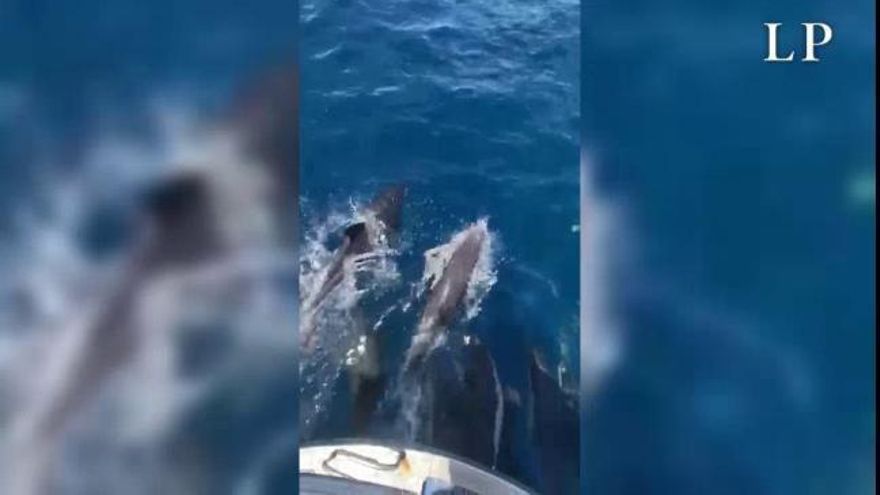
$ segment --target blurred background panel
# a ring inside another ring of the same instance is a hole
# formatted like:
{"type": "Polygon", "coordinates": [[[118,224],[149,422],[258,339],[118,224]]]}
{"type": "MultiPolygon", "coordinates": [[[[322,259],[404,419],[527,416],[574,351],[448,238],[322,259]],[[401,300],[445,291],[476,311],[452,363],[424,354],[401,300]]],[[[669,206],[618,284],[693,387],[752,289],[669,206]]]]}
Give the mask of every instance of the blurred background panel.
{"type": "Polygon", "coordinates": [[[874,493],[875,457],[875,195],[874,2],[741,2],[722,4],[688,1],[582,2],[582,89],[585,164],[584,247],[584,374],[600,383],[585,399],[582,458],[589,493],[874,493]],[[833,42],[819,51],[820,64],[764,64],[767,49],[764,22],[783,22],[779,50],[804,52],[801,22],[826,22],[834,28],[833,42]]]}
{"type": "Polygon", "coordinates": [[[81,2],[71,3],[0,1],[0,492],[17,495],[47,493],[280,493],[295,490],[296,436],[296,319],[297,281],[295,242],[298,163],[297,2],[81,2]]]}

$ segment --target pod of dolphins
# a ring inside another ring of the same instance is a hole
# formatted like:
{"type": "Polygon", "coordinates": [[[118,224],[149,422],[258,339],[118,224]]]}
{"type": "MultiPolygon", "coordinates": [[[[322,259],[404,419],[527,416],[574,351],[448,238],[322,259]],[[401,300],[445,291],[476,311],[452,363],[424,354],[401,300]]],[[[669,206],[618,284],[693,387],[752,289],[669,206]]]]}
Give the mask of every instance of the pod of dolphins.
{"type": "MultiPolygon", "coordinates": [[[[428,291],[402,367],[402,382],[410,387],[405,393],[418,396],[418,425],[413,435],[414,440],[493,468],[497,467],[505,439],[505,410],[524,415],[540,472],[543,491],[547,493],[567,493],[578,488],[572,484],[578,477],[578,423],[576,399],[565,392],[541,363],[537,352],[531,352],[527,369],[529,393],[525,405],[515,394],[513,399],[506,396],[489,348],[473,336],[448,340],[443,338],[462,316],[469,287],[473,282],[482,252],[489,247],[490,235],[485,222],[475,222],[456,233],[448,244],[429,250],[426,254],[449,247],[440,271],[429,282],[428,291]]],[[[401,227],[405,188],[396,184],[379,192],[359,215],[369,220],[348,225],[315,295],[301,306],[301,343],[307,353],[319,338],[312,316],[346,277],[354,274],[345,267],[353,267],[358,257],[375,254],[382,246],[374,240],[396,238],[401,227]]],[[[360,342],[366,342],[364,354],[355,366],[348,368],[352,397],[353,431],[356,436],[363,435],[388,382],[380,364],[380,349],[375,332],[365,331],[360,342]]]]}

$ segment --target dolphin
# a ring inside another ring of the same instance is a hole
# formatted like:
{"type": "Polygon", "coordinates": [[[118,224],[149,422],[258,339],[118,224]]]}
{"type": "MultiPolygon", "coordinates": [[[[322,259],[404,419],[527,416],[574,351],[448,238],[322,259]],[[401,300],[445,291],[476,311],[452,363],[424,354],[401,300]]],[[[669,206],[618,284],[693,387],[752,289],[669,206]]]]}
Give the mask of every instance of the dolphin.
{"type": "MultiPolygon", "coordinates": [[[[24,407],[15,422],[14,433],[20,467],[11,471],[14,476],[12,493],[19,495],[43,494],[50,491],[52,459],[71,419],[98,391],[110,375],[131,363],[137,354],[142,338],[135,323],[137,306],[147,288],[160,277],[171,272],[184,272],[228,254],[231,247],[223,226],[224,210],[218,206],[231,191],[218,188],[211,166],[172,173],[146,189],[137,205],[134,241],[127,249],[116,279],[79,325],[73,325],[62,334],[67,344],[53,346],[48,388],[24,407]]],[[[297,114],[298,98],[295,72],[285,72],[287,78],[274,76],[272,84],[262,85],[234,104],[229,115],[214,122],[213,130],[227,133],[238,141],[241,153],[253,160],[237,165],[252,174],[260,174],[273,186],[268,204],[262,205],[276,220],[277,230],[295,232],[296,202],[289,204],[298,175],[298,127],[297,114]]],[[[282,232],[283,238],[290,239],[292,235],[282,232]]]]}
{"type": "Polygon", "coordinates": [[[474,337],[468,335],[462,344],[443,348],[425,357],[419,372],[422,392],[422,399],[419,408],[420,427],[416,430],[416,439],[421,442],[476,462],[490,468],[496,466],[499,451],[504,413],[504,400],[494,361],[487,347],[474,337]]]}
{"type": "Polygon", "coordinates": [[[553,494],[576,493],[579,488],[579,455],[580,451],[579,434],[580,429],[577,396],[564,391],[557,380],[553,378],[541,361],[537,351],[533,351],[529,363],[529,430],[538,460],[542,489],[542,493],[553,494]]]}
{"type": "Polygon", "coordinates": [[[402,207],[406,192],[405,186],[397,184],[384,189],[361,211],[364,220],[349,225],[344,231],[341,245],[336,249],[331,261],[322,274],[319,288],[301,306],[302,323],[300,331],[300,344],[306,351],[313,349],[316,343],[316,317],[322,306],[334,290],[350,275],[348,266],[367,255],[376,253],[388,245],[392,237],[398,233],[401,225],[402,207]]]}
{"type": "Polygon", "coordinates": [[[426,304],[418,322],[416,333],[406,354],[404,369],[409,369],[411,365],[423,359],[435,341],[454,321],[460,311],[478,261],[490,237],[485,222],[477,222],[454,236],[450,243],[428,251],[425,257],[430,257],[449,249],[453,250],[438,279],[430,281],[432,285],[426,304]]]}
{"type": "Polygon", "coordinates": [[[95,307],[90,319],[79,326],[73,325],[67,331],[64,343],[56,346],[49,377],[53,385],[24,409],[16,428],[24,466],[17,476],[14,494],[46,494],[53,446],[58,443],[69,420],[99,389],[110,374],[132,361],[140,341],[134,320],[140,295],[155,279],[163,274],[213,258],[224,250],[210,211],[210,201],[203,181],[192,175],[180,175],[153,187],[144,195],[141,207],[140,237],[104,300],[95,307]]]}
{"type": "Polygon", "coordinates": [[[353,365],[347,367],[352,405],[351,426],[354,436],[362,436],[366,431],[373,414],[384,393],[388,378],[382,368],[380,351],[381,343],[376,332],[367,331],[362,333],[360,346],[363,350],[353,365]]]}
{"type": "MultiPolygon", "coordinates": [[[[341,244],[336,248],[331,261],[324,269],[318,289],[300,305],[300,348],[308,352],[314,349],[317,342],[317,317],[328,298],[346,278],[352,276],[351,267],[359,261],[374,255],[378,255],[391,244],[401,228],[402,220],[402,208],[406,193],[405,185],[397,184],[382,189],[360,213],[363,219],[348,226],[343,232],[341,244]]],[[[381,347],[377,333],[367,327],[361,310],[356,306],[353,310],[353,320],[357,328],[356,333],[359,337],[358,352],[347,365],[345,371],[348,377],[350,395],[352,402],[351,428],[356,435],[361,435],[366,429],[373,413],[384,392],[387,380],[381,366],[381,347]]]]}

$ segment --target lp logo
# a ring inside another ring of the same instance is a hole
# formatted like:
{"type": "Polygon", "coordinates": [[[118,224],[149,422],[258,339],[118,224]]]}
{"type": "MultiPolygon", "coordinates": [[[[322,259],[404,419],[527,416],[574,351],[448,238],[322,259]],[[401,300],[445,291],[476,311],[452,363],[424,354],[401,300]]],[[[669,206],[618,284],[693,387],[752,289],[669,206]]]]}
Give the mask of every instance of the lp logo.
{"type": "MultiPolygon", "coordinates": [[[[801,62],[819,62],[818,58],[815,54],[816,47],[822,46],[827,44],[831,41],[833,34],[832,29],[828,24],[822,23],[802,23],[805,34],[805,55],[801,62]],[[821,40],[817,36],[817,27],[821,32],[821,40]]],[[[796,53],[792,50],[785,58],[778,57],[777,46],[777,32],[782,23],[763,23],[768,32],[768,54],[764,61],[769,62],[792,62],[796,53]]]]}

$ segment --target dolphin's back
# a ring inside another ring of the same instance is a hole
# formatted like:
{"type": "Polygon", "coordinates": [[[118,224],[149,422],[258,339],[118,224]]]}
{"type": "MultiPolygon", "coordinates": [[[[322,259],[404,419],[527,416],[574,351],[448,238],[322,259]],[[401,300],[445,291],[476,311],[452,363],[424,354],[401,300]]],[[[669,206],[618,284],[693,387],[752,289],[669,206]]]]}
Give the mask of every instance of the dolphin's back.
{"type": "Polygon", "coordinates": [[[543,487],[546,493],[573,493],[577,491],[579,446],[578,437],[570,434],[578,431],[578,420],[576,399],[566,394],[559,385],[539,364],[537,355],[533,353],[529,363],[529,381],[531,396],[533,444],[538,457],[543,487]]]}
{"type": "Polygon", "coordinates": [[[485,237],[485,231],[476,228],[472,228],[453,253],[440,279],[432,290],[425,308],[420,324],[424,326],[446,327],[450,324],[456,315],[458,308],[464,297],[473,272],[479,259],[485,237]]]}
{"type": "Polygon", "coordinates": [[[448,349],[441,350],[426,357],[421,375],[425,389],[424,422],[418,440],[440,449],[477,462],[488,467],[495,464],[497,443],[494,437],[502,419],[499,415],[500,398],[494,363],[488,349],[482,343],[473,343],[454,350],[448,349]],[[469,428],[462,429],[462,424],[468,424],[469,428]]]}

